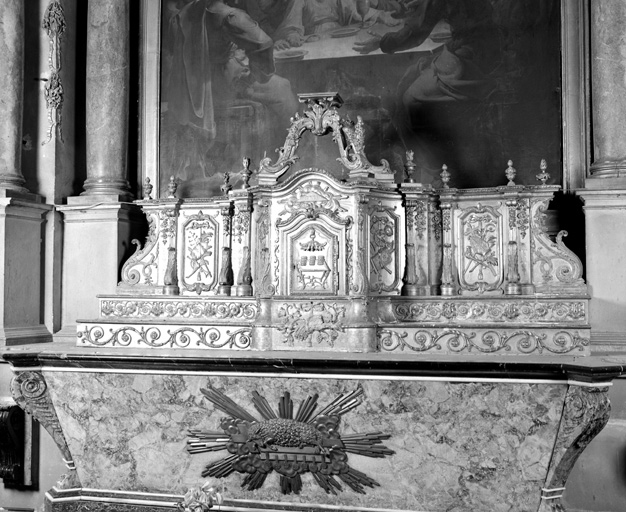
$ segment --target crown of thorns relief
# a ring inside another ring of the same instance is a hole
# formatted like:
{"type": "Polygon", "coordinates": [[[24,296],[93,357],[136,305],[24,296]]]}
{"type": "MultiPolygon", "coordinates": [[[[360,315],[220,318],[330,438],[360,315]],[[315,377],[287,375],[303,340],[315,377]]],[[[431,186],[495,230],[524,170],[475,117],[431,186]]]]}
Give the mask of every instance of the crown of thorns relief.
{"type": "Polygon", "coordinates": [[[279,400],[277,415],[264,397],[254,390],[252,394],[252,403],[263,419],[259,420],[221,392],[210,386],[200,390],[207,399],[229,416],[222,419],[220,425],[223,431],[190,430],[187,449],[192,454],[214,451],[227,450],[230,455],[207,465],[202,473],[203,477],[225,478],[235,471],[246,474],[242,484],[243,489],[252,490],[260,488],[271,471],[279,473],[281,490],[284,494],[299,493],[302,488],[302,474],[310,473],[318,485],[328,493],[335,494],[343,489],[339,480],[356,492],[365,494],[365,487],[379,486],[377,482],[348,464],[348,453],[378,458],[382,458],[395,453],[381,443],[391,436],[380,432],[359,434],[341,435],[338,429],[342,416],[361,404],[362,387],[338,396],[318,413],[318,394],[310,395],[301,403],[294,417],[294,406],[288,391],[279,400]]]}

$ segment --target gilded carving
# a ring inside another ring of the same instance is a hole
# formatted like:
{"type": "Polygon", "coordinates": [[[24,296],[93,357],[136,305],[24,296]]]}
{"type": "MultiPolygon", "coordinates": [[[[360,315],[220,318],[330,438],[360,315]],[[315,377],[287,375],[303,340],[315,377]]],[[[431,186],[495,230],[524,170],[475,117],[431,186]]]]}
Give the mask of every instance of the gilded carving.
{"type": "Polygon", "coordinates": [[[65,14],[61,2],[57,0],[51,0],[46,9],[43,18],[42,27],[45,31],[49,39],[49,45],[48,64],[50,71],[50,76],[44,87],[44,96],[48,113],[48,127],[46,139],[41,143],[44,145],[51,141],[54,130],[57,129],[61,142],[63,142],[62,123],[62,110],[64,98],[64,92],[61,75],[60,74],[62,66],[61,53],[61,40],[66,28],[65,14]]]}
{"type": "Polygon", "coordinates": [[[82,331],[78,331],[78,339],[80,343],[101,347],[103,346],[140,347],[145,346],[155,348],[192,348],[205,347],[215,349],[223,348],[240,349],[248,349],[251,341],[251,328],[243,328],[233,332],[227,330],[223,333],[220,329],[213,327],[209,328],[186,326],[168,328],[155,326],[126,325],[119,328],[109,328],[108,333],[102,325],[84,326],[82,331]]]}
{"type": "Polygon", "coordinates": [[[516,218],[518,231],[522,239],[526,237],[530,222],[529,219],[529,203],[527,199],[519,199],[516,206],[517,212],[516,218]]]}
{"type": "Polygon", "coordinates": [[[429,204],[429,209],[431,221],[431,228],[434,235],[436,241],[440,241],[442,236],[442,212],[432,204],[429,204]]]}
{"type": "Polygon", "coordinates": [[[500,248],[499,215],[492,207],[479,206],[466,209],[461,217],[460,222],[463,233],[460,243],[459,255],[463,262],[460,274],[461,288],[481,292],[495,289],[502,283],[501,268],[501,261],[499,260],[500,248]]]}
{"type": "Polygon", "coordinates": [[[541,354],[544,350],[556,354],[565,354],[576,350],[583,351],[585,347],[589,345],[589,339],[578,334],[565,331],[555,332],[549,340],[547,334],[524,330],[508,332],[485,329],[479,336],[476,332],[457,329],[446,329],[440,332],[436,330],[420,329],[414,332],[411,337],[407,331],[400,332],[381,328],[378,332],[379,344],[384,351],[406,350],[417,352],[425,352],[435,349],[455,353],[477,351],[483,353],[508,352],[514,349],[516,353],[527,354],[535,352],[541,354]]]}
{"type": "Polygon", "coordinates": [[[313,228],[306,230],[301,236],[295,238],[295,244],[300,250],[292,253],[293,260],[292,264],[295,270],[293,291],[298,292],[304,291],[308,293],[315,292],[337,293],[333,281],[328,279],[335,273],[336,237],[328,234],[323,230],[313,228]],[[303,243],[297,241],[304,239],[303,243]]]}
{"type": "Polygon", "coordinates": [[[380,205],[373,208],[370,217],[370,267],[372,274],[370,289],[378,293],[395,291],[399,281],[399,264],[397,250],[398,228],[398,219],[391,208],[380,205]]]}
{"type": "Polygon", "coordinates": [[[345,329],[342,322],[345,317],[346,308],[335,303],[330,304],[319,302],[317,303],[286,303],[281,306],[278,312],[279,325],[278,329],[285,337],[284,342],[291,347],[297,343],[311,347],[315,344],[327,344],[332,347],[339,336],[345,329]]]}
{"type": "Polygon", "coordinates": [[[311,219],[317,218],[322,213],[323,213],[334,219],[339,219],[339,214],[348,211],[341,206],[341,201],[347,199],[348,196],[336,193],[334,193],[328,184],[324,187],[323,183],[319,180],[310,180],[300,185],[291,195],[284,199],[277,202],[283,205],[283,209],[277,214],[280,216],[289,215],[285,220],[281,219],[279,225],[289,224],[294,217],[302,214],[311,219]]]}
{"type": "Polygon", "coordinates": [[[567,236],[567,231],[561,231],[557,234],[556,241],[552,242],[546,233],[545,220],[548,201],[537,201],[533,206],[534,215],[533,222],[533,231],[531,241],[531,248],[533,269],[538,271],[540,275],[533,278],[536,285],[551,288],[577,289],[581,291],[586,291],[586,287],[582,277],[582,262],[563,242],[563,237],[567,236]]]}
{"type": "Polygon", "coordinates": [[[201,318],[222,320],[227,319],[238,319],[251,320],[255,318],[258,312],[258,307],[255,303],[211,301],[205,300],[183,301],[169,301],[154,299],[156,300],[102,300],[100,311],[103,316],[126,318],[172,318],[177,317],[195,319],[201,318]]]}
{"type": "Polygon", "coordinates": [[[246,474],[241,485],[244,489],[255,490],[262,487],[268,475],[275,470],[280,476],[280,487],[283,494],[300,493],[302,486],[302,475],[308,473],[312,475],[316,483],[328,493],[341,491],[342,487],[337,478],[354,491],[364,495],[366,487],[376,487],[377,482],[348,464],[348,453],[369,457],[382,458],[395,453],[381,443],[391,436],[379,432],[342,435],[338,430],[343,415],[360,405],[363,391],[360,387],[351,392],[338,396],[318,413],[318,395],[312,395],[302,401],[294,415],[294,404],[287,390],[281,398],[277,412],[271,408],[266,398],[254,390],[252,397],[253,404],[260,415],[260,420],[215,388],[209,386],[201,391],[214,407],[227,414],[220,422],[221,431],[191,430],[186,449],[192,454],[225,450],[230,454],[207,465],[202,473],[203,477],[224,478],[235,472],[246,474]]]}
{"type": "Polygon", "coordinates": [[[278,150],[279,156],[274,164],[269,157],[261,160],[259,170],[259,184],[264,185],[274,184],[278,178],[284,174],[298,158],[295,154],[303,133],[307,130],[317,136],[321,136],[331,132],[339,150],[339,162],[358,177],[363,173],[384,176],[389,180],[393,179],[393,174],[386,160],[381,160],[381,166],[374,166],[368,160],[364,151],[364,128],[362,118],[358,115],[356,124],[339,116],[336,108],[342,106],[343,100],[335,93],[331,95],[303,94],[299,96],[300,101],[306,104],[308,108],[301,117],[297,112],[291,120],[291,124],[284,145],[278,150]]]}
{"type": "Polygon", "coordinates": [[[241,206],[236,208],[235,213],[233,220],[233,224],[232,231],[233,237],[237,239],[238,243],[242,243],[242,239],[246,236],[249,230],[250,224],[250,220],[251,216],[250,207],[246,206],[241,206]]]}
{"type": "Polygon", "coordinates": [[[137,246],[136,252],[124,263],[122,270],[122,284],[133,286],[138,284],[153,285],[153,272],[157,271],[156,261],[158,260],[159,248],[157,241],[157,215],[153,213],[147,215],[149,229],[144,247],[138,240],[134,239],[131,242],[137,246]]]}
{"type": "Polygon", "coordinates": [[[231,234],[232,214],[232,209],[231,205],[227,205],[220,208],[220,215],[222,216],[223,230],[223,234],[225,239],[229,238],[231,234]]]}
{"type": "Polygon", "coordinates": [[[183,271],[182,284],[185,289],[199,294],[209,291],[215,287],[217,280],[217,260],[216,256],[217,236],[217,224],[213,217],[204,213],[200,210],[197,214],[185,215],[186,221],[182,228],[183,246],[183,271]]]}
{"type": "Polygon", "coordinates": [[[539,301],[517,301],[513,302],[501,301],[480,302],[476,301],[456,301],[452,303],[441,301],[427,302],[406,302],[393,305],[393,312],[396,319],[401,322],[481,321],[496,322],[540,322],[544,323],[553,322],[579,322],[584,321],[586,314],[586,303],[582,301],[559,301],[555,302],[539,301]]]}
{"type": "Polygon", "coordinates": [[[257,289],[264,295],[271,295],[275,292],[271,277],[271,258],[270,254],[271,240],[271,229],[269,217],[269,207],[271,203],[267,200],[261,200],[258,204],[260,210],[260,214],[257,220],[257,238],[259,242],[259,249],[257,252],[257,269],[260,285],[257,289]]]}
{"type": "Polygon", "coordinates": [[[176,233],[177,213],[176,209],[172,208],[164,208],[159,211],[159,218],[160,222],[159,226],[159,230],[163,245],[165,244],[170,240],[174,238],[176,233]]]}

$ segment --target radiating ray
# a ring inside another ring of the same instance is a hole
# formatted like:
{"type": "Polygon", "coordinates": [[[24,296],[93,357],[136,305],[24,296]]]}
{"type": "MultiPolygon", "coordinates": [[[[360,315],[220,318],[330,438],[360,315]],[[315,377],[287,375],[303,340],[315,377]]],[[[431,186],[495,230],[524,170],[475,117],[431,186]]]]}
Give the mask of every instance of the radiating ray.
{"type": "Polygon", "coordinates": [[[252,422],[259,421],[251,415],[244,409],[222,393],[209,385],[208,389],[200,389],[201,392],[218,408],[232,417],[252,422]]]}

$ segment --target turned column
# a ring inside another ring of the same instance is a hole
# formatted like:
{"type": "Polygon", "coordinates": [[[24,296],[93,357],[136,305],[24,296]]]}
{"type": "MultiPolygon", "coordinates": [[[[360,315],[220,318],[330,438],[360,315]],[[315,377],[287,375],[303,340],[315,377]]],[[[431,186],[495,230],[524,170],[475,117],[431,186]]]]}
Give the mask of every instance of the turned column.
{"type": "Polygon", "coordinates": [[[593,155],[594,161],[590,168],[592,177],[607,177],[612,178],[623,177],[626,172],[626,146],[624,142],[624,133],[626,133],[626,95],[622,93],[626,87],[626,58],[624,58],[624,25],[626,21],[626,0],[591,0],[590,39],[593,122],[593,155]]]}
{"type": "Polygon", "coordinates": [[[129,4],[128,0],[89,0],[88,7],[86,100],[86,138],[87,178],[84,184],[83,196],[96,196],[100,199],[125,200],[130,198],[130,188],[127,178],[128,142],[129,78],[129,39],[130,35],[129,4]]]}
{"type": "Polygon", "coordinates": [[[0,56],[1,54],[0,73],[0,188],[21,192],[28,192],[24,186],[25,181],[21,171],[21,140],[23,97],[24,27],[24,0],[5,0],[0,3],[0,56]]]}

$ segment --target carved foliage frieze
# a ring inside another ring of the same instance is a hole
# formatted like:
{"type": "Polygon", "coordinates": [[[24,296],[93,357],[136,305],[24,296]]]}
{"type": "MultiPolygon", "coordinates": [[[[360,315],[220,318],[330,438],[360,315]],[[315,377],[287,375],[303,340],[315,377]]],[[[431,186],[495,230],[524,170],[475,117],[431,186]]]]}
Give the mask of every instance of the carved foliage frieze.
{"type": "Polygon", "coordinates": [[[575,331],[562,330],[548,334],[532,330],[503,330],[487,329],[476,332],[472,330],[460,329],[444,329],[440,331],[426,328],[416,330],[411,332],[388,329],[379,329],[378,334],[379,344],[382,350],[386,351],[407,350],[415,352],[440,351],[451,353],[470,352],[474,351],[482,353],[513,352],[519,354],[541,353],[545,351],[555,354],[563,354],[575,351],[584,351],[589,344],[589,338],[575,331]]]}
{"type": "Polygon", "coordinates": [[[557,301],[553,302],[543,301],[456,301],[452,302],[440,301],[431,302],[408,302],[393,304],[393,312],[396,319],[402,322],[454,322],[463,321],[514,322],[518,323],[531,322],[571,322],[580,323],[586,320],[586,301],[557,301]]]}
{"type": "Polygon", "coordinates": [[[335,303],[312,302],[310,303],[286,303],[281,306],[278,312],[279,325],[278,330],[285,336],[284,343],[291,347],[297,345],[301,346],[312,347],[316,344],[326,344],[332,347],[337,339],[345,330],[343,323],[345,316],[346,308],[335,303]]]}
{"type": "Polygon", "coordinates": [[[166,326],[142,325],[135,324],[110,327],[109,325],[89,324],[82,326],[82,330],[77,331],[78,345],[102,346],[168,348],[205,348],[216,349],[220,348],[243,349],[249,349],[251,341],[251,328],[247,327],[235,330],[215,327],[200,327],[185,325],[170,325],[166,326]]]}
{"type": "Polygon", "coordinates": [[[294,415],[294,404],[287,390],[280,399],[277,412],[272,409],[265,397],[254,390],[251,400],[262,419],[257,418],[216,388],[209,386],[201,391],[214,407],[227,414],[221,421],[219,431],[191,430],[187,449],[192,454],[216,451],[228,451],[228,455],[207,465],[202,473],[202,477],[224,478],[236,472],[246,475],[241,484],[244,489],[255,490],[263,486],[268,475],[276,471],[280,476],[280,487],[283,494],[300,493],[302,486],[302,475],[311,474],[318,485],[328,493],[336,493],[343,490],[340,481],[357,493],[365,494],[365,488],[379,485],[376,481],[349,465],[348,454],[379,458],[394,455],[393,451],[381,443],[391,436],[380,432],[341,434],[339,428],[342,416],[360,405],[363,391],[361,387],[337,397],[329,404],[318,412],[318,394],[303,399],[294,415]]]}
{"type": "Polygon", "coordinates": [[[203,300],[170,301],[166,300],[118,300],[100,300],[100,311],[102,316],[107,317],[132,318],[180,318],[225,320],[223,319],[253,320],[258,312],[258,304],[248,302],[231,302],[203,300]]]}

